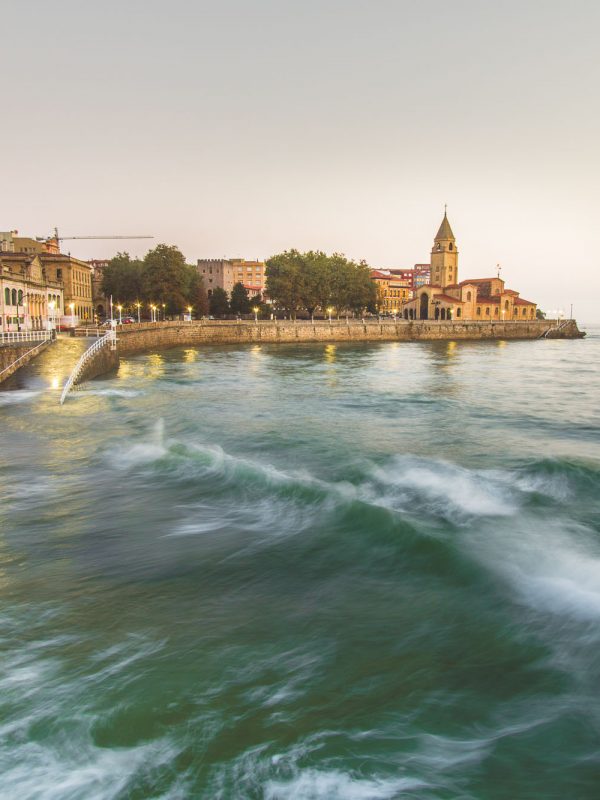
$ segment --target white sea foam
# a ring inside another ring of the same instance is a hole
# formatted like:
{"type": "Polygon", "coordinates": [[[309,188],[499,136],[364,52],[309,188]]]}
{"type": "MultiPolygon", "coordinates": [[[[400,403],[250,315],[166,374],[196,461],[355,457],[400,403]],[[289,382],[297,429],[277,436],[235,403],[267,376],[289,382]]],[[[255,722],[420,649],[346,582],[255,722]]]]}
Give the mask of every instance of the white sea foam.
{"type": "Polygon", "coordinates": [[[97,747],[80,739],[71,743],[57,741],[53,748],[34,742],[29,742],[14,749],[11,758],[4,763],[1,780],[3,800],[77,800],[84,797],[88,800],[112,800],[122,796],[138,771],[146,770],[149,763],[154,767],[170,763],[178,752],[168,741],[164,740],[129,748],[107,749],[97,747]]]}
{"type": "Polygon", "coordinates": [[[41,391],[27,390],[14,390],[12,391],[6,391],[0,392],[0,406],[5,406],[26,403],[43,393],[41,391]]]}
{"type": "Polygon", "coordinates": [[[386,800],[399,797],[402,793],[426,788],[426,784],[422,781],[410,778],[361,778],[336,770],[323,771],[315,769],[306,769],[290,780],[268,780],[264,788],[264,800],[386,800]]]}
{"type": "Polygon", "coordinates": [[[518,499],[504,486],[479,473],[440,461],[417,459],[410,457],[398,457],[384,467],[373,468],[372,474],[375,481],[383,486],[395,489],[395,493],[386,492],[385,499],[396,509],[407,510],[424,504],[428,511],[444,516],[460,517],[465,516],[511,516],[518,510],[518,499]]]}

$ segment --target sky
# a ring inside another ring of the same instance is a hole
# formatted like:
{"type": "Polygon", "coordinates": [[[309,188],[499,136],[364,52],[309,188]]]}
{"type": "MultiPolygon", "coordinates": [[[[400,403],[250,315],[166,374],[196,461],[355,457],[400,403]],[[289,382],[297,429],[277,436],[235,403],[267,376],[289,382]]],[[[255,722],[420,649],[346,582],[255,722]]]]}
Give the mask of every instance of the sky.
{"type": "Polygon", "coordinates": [[[121,249],[140,256],[160,241],[179,246],[189,262],[210,257],[264,258],[291,247],[341,252],[381,269],[427,262],[445,205],[457,240],[460,278],[494,276],[498,262],[507,284],[548,311],[560,308],[586,323],[600,322],[600,230],[600,60],[597,41],[600,13],[598,0],[363,0],[168,0],[1,0],[3,39],[0,51],[3,110],[1,126],[0,230],[18,229],[21,235],[48,236],[56,225],[61,235],[152,235],[154,240],[64,242],[64,248],[79,258],[108,258],[121,249]]]}

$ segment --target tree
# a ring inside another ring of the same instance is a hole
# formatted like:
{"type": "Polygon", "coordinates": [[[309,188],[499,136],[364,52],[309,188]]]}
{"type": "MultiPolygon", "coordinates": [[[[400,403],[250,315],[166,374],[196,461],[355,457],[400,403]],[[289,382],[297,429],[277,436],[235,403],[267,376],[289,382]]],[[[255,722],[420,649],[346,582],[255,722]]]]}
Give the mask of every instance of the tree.
{"type": "Polygon", "coordinates": [[[237,282],[232,289],[230,301],[230,308],[232,313],[237,314],[248,314],[250,310],[250,305],[248,291],[241,282],[237,282]]]}
{"type": "Polygon", "coordinates": [[[222,317],[229,313],[229,303],[227,293],[225,290],[220,287],[216,287],[213,291],[209,299],[209,305],[210,313],[216,317],[222,317]]]}
{"type": "Polygon", "coordinates": [[[160,244],[154,249],[149,251],[144,258],[144,289],[146,297],[151,301],[166,306],[166,314],[180,313],[186,305],[186,294],[189,287],[189,276],[183,255],[177,247],[160,244]]]}
{"type": "Polygon", "coordinates": [[[293,249],[280,254],[276,255],[266,261],[267,293],[276,306],[288,312],[291,317],[295,318],[298,310],[305,306],[303,294],[304,257],[297,250],[293,249]]]}
{"type": "Polygon", "coordinates": [[[114,303],[130,304],[138,300],[143,296],[143,262],[131,259],[128,253],[124,252],[116,255],[103,270],[102,287],[103,294],[108,297],[112,296],[114,303]]]}
{"type": "Polygon", "coordinates": [[[536,319],[546,319],[546,313],[539,309],[540,308],[536,309],[536,319]]]}
{"type": "Polygon", "coordinates": [[[188,273],[188,285],[186,295],[187,304],[192,307],[193,311],[197,317],[201,317],[207,315],[209,310],[209,305],[207,292],[202,277],[199,273],[196,266],[192,265],[186,265],[188,273]]]}

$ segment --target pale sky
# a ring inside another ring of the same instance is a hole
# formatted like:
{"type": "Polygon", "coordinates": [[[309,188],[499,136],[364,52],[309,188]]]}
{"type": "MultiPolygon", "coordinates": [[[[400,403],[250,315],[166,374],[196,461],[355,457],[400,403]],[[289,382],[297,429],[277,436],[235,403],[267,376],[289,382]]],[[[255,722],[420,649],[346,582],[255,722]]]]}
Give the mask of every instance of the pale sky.
{"type": "Polygon", "coordinates": [[[574,305],[574,313],[583,323],[600,322],[600,250],[597,245],[600,198],[600,4],[595,0],[318,0],[169,0],[2,0],[2,80],[0,230],[18,229],[22,235],[47,235],[55,225],[63,235],[152,234],[155,242],[72,242],[69,250],[81,259],[110,257],[120,248],[139,256],[159,241],[178,245],[191,263],[200,257],[264,257],[287,248],[335,250],[378,267],[408,267],[427,260],[446,203],[460,252],[459,278],[487,277],[501,264],[507,285],[547,310],[574,305]]]}

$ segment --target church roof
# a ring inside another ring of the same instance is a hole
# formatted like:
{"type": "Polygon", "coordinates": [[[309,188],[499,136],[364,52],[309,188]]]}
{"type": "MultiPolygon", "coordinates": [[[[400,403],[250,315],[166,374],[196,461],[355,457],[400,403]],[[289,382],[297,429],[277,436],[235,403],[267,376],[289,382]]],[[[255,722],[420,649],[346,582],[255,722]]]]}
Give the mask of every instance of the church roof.
{"type": "Polygon", "coordinates": [[[448,220],[446,212],[434,241],[451,239],[454,240],[455,238],[448,220]]]}

